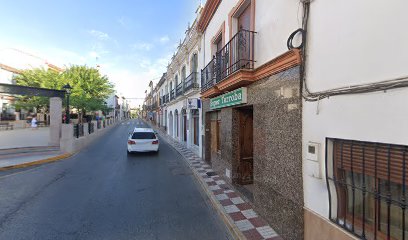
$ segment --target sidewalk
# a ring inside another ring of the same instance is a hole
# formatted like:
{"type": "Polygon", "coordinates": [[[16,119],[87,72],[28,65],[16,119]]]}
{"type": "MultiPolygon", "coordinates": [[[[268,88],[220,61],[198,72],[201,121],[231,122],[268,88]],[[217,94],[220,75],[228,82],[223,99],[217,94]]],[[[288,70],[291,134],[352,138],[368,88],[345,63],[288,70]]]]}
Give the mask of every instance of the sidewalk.
{"type": "Polygon", "coordinates": [[[3,169],[9,169],[13,167],[20,166],[20,167],[24,166],[28,164],[32,164],[34,162],[41,161],[46,159],[50,159],[58,157],[62,155],[62,153],[56,153],[54,154],[44,154],[24,156],[19,157],[11,156],[10,158],[0,159],[0,171],[3,169]]]}
{"type": "Polygon", "coordinates": [[[163,138],[182,155],[192,170],[197,179],[200,183],[212,202],[215,208],[218,210],[224,221],[233,233],[237,239],[260,240],[264,239],[273,240],[278,240],[282,239],[253,209],[251,205],[242,198],[234,188],[213,171],[211,167],[198,156],[182,144],[173,139],[163,131],[154,126],[151,125],[160,135],[163,138]]]}

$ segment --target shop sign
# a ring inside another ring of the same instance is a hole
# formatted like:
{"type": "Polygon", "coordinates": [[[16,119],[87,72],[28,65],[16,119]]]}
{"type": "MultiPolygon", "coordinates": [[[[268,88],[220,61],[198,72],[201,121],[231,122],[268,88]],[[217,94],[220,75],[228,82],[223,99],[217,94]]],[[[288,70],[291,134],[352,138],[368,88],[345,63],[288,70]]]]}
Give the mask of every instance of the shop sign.
{"type": "Polygon", "coordinates": [[[211,99],[210,100],[210,108],[211,110],[218,109],[226,107],[238,105],[247,103],[247,88],[245,87],[241,87],[243,88],[240,88],[230,92],[211,99]]]}
{"type": "Polygon", "coordinates": [[[190,98],[192,99],[187,99],[187,108],[190,109],[197,109],[201,108],[201,100],[197,98],[190,98]]]}

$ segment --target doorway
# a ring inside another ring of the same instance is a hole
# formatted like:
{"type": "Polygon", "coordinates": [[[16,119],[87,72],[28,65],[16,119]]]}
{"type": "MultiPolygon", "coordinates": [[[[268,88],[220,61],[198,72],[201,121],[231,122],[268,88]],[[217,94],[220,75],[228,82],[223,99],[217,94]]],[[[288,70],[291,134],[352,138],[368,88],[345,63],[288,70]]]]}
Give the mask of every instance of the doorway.
{"type": "Polygon", "coordinates": [[[187,130],[188,126],[187,115],[186,109],[182,109],[182,116],[183,120],[182,123],[183,131],[182,129],[183,133],[183,142],[187,142],[187,130]]]}
{"type": "Polygon", "coordinates": [[[243,185],[253,184],[253,175],[254,177],[253,170],[253,107],[249,108],[244,108],[239,110],[239,127],[240,125],[239,134],[239,152],[238,156],[239,160],[238,165],[238,184],[243,185]]]}

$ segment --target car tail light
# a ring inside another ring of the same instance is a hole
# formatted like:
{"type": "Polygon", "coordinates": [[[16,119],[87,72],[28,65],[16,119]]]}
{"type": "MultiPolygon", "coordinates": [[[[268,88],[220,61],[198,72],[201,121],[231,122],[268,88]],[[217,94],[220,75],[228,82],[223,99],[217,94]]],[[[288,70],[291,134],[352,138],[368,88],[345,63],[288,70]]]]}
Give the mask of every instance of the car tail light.
{"type": "Polygon", "coordinates": [[[128,140],[128,144],[132,145],[136,144],[136,142],[131,140],[128,140]]]}
{"type": "Polygon", "coordinates": [[[159,142],[160,141],[156,140],[151,143],[153,144],[159,144],[159,142]]]}

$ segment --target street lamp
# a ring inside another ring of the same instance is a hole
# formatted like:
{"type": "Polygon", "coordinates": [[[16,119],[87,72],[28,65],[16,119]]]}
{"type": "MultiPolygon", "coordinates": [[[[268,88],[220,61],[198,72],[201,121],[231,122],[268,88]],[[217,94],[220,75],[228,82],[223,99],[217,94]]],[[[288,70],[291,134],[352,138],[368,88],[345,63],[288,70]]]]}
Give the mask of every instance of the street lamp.
{"type": "Polygon", "coordinates": [[[64,87],[63,85],[63,89],[65,89],[67,97],[66,114],[66,124],[69,124],[70,123],[70,119],[69,102],[69,95],[70,97],[72,87],[71,87],[68,82],[64,87]]]}

